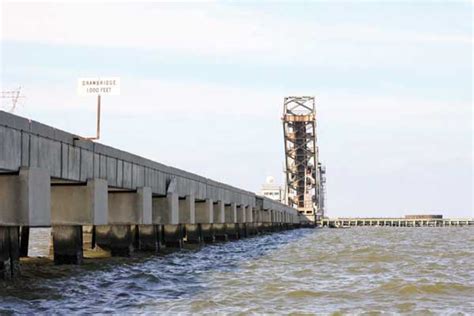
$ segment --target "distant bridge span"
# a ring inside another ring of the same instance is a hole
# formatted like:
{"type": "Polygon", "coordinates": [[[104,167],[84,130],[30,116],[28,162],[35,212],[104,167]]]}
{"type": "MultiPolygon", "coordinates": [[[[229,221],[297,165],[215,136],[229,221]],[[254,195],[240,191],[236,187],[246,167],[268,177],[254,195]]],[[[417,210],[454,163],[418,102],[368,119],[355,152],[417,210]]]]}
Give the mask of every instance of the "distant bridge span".
{"type": "Polygon", "coordinates": [[[443,227],[466,226],[474,226],[474,218],[453,218],[449,219],[443,218],[405,218],[407,217],[399,218],[359,218],[355,217],[353,218],[325,218],[317,222],[317,226],[322,227],[338,228],[355,227],[364,227],[362,226],[377,227],[385,226],[392,227],[443,227]]]}

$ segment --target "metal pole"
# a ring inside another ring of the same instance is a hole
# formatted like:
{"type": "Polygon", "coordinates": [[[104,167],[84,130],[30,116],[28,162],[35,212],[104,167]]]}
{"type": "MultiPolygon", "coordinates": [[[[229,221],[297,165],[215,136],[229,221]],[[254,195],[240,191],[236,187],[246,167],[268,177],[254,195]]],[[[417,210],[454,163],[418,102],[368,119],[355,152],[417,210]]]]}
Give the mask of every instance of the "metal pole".
{"type": "Polygon", "coordinates": [[[94,137],[88,137],[82,139],[93,140],[98,140],[100,137],[100,131],[101,113],[101,97],[99,94],[97,97],[97,125],[96,136],[94,137]]]}
{"type": "Polygon", "coordinates": [[[100,137],[100,126],[101,116],[100,118],[101,112],[101,97],[99,93],[97,103],[97,138],[95,139],[99,139],[100,137]]]}

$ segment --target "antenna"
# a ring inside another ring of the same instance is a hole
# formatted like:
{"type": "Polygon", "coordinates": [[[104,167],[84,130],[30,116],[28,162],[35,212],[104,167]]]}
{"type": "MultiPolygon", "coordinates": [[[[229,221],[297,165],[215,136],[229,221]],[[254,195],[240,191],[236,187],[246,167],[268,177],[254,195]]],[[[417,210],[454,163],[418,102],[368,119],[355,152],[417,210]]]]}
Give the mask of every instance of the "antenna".
{"type": "Polygon", "coordinates": [[[18,101],[20,98],[24,98],[25,97],[21,95],[21,86],[15,90],[1,91],[1,99],[3,99],[10,100],[11,104],[9,104],[11,105],[6,107],[6,111],[12,113],[15,111],[18,101]]]}

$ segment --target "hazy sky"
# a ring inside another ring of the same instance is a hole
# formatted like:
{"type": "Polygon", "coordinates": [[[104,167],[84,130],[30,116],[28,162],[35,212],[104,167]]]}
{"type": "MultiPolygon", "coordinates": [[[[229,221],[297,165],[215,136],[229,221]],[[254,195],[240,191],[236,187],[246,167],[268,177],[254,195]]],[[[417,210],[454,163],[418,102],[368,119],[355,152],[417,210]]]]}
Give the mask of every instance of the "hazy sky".
{"type": "Polygon", "coordinates": [[[103,143],[249,190],[258,191],[266,176],[271,174],[282,184],[284,153],[281,118],[284,95],[315,95],[317,100],[319,144],[322,162],[327,166],[327,213],[331,216],[392,216],[418,212],[433,212],[453,216],[474,216],[473,205],[472,6],[470,2],[433,3],[429,2],[305,2],[232,4],[223,2],[176,4],[149,2],[39,3],[1,0],[1,68],[2,90],[21,85],[25,97],[16,113],[84,136],[93,136],[95,129],[95,97],[79,97],[76,92],[77,77],[121,76],[121,96],[103,97],[103,143]]]}

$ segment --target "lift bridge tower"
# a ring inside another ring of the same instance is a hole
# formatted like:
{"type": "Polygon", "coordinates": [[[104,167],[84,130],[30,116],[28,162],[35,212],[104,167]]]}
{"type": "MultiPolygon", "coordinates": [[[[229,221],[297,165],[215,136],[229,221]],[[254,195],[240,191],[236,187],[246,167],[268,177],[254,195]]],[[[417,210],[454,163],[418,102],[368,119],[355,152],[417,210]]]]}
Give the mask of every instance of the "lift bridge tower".
{"type": "Polygon", "coordinates": [[[284,136],[286,171],[286,197],[288,205],[297,208],[302,215],[310,222],[316,224],[324,215],[325,175],[325,168],[319,161],[319,156],[317,144],[316,123],[315,98],[311,96],[291,96],[284,98],[283,124],[284,136]]]}

